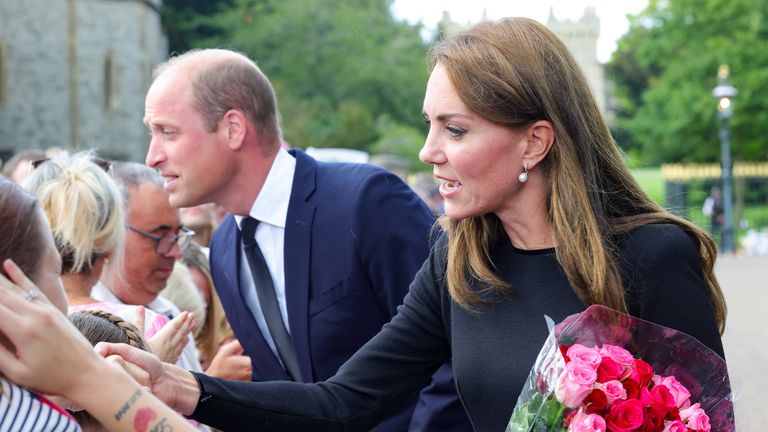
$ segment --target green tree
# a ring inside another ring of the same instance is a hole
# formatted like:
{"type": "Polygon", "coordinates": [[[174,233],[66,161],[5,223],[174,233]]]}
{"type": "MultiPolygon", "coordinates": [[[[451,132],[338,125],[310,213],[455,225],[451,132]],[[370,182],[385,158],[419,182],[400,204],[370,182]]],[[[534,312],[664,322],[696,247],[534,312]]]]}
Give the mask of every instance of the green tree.
{"type": "Polygon", "coordinates": [[[732,84],[739,89],[731,122],[734,160],[764,159],[768,153],[768,99],[763,95],[768,94],[768,50],[763,48],[768,40],[768,3],[763,0],[652,0],[642,13],[630,18],[630,31],[619,41],[618,48],[608,66],[615,83],[616,94],[619,101],[616,121],[618,142],[642,164],[655,165],[664,162],[714,162],[720,160],[715,101],[710,92],[717,83],[716,72],[720,64],[730,64],[732,84]]]}
{"type": "Polygon", "coordinates": [[[397,124],[417,128],[421,121],[420,108],[427,76],[426,45],[419,35],[421,27],[395,21],[390,12],[390,0],[232,0],[232,5],[207,16],[197,17],[198,24],[212,30],[210,37],[197,37],[189,42],[192,47],[220,46],[246,52],[270,78],[276,88],[287,142],[302,147],[344,147],[368,150],[380,137],[375,120],[385,115],[397,124]]]}
{"type": "Polygon", "coordinates": [[[422,163],[419,158],[419,152],[424,144],[425,138],[423,130],[411,126],[396,122],[384,115],[377,120],[376,128],[378,133],[379,138],[371,147],[370,151],[376,154],[380,153],[393,155],[401,157],[409,162],[411,171],[432,171],[432,166],[422,163]]]}
{"type": "Polygon", "coordinates": [[[203,38],[209,38],[223,33],[223,29],[214,27],[207,23],[204,17],[231,6],[233,0],[163,0],[162,15],[162,20],[168,39],[170,52],[184,52],[192,47],[194,41],[203,38]]]}

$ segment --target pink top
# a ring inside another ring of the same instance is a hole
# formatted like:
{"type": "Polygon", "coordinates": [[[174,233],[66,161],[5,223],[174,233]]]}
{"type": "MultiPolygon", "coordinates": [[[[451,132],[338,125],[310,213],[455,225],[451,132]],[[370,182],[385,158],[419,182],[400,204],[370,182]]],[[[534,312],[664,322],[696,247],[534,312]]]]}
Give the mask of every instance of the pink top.
{"type": "MultiPolygon", "coordinates": [[[[135,323],[136,311],[139,306],[131,305],[127,305],[104,302],[97,302],[89,304],[68,307],[68,314],[85,310],[101,310],[118,316],[131,323],[135,323]]],[[[145,322],[144,337],[147,341],[158,332],[163,326],[169,322],[168,318],[153,311],[145,307],[145,322]]]]}

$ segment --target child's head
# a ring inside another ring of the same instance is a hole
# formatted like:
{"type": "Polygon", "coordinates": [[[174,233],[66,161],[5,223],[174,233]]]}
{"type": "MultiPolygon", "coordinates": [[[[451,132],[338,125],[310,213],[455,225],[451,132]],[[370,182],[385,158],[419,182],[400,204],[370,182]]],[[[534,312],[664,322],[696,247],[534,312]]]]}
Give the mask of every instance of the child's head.
{"type": "MultiPolygon", "coordinates": [[[[68,318],[79,331],[88,339],[91,344],[95,345],[99,342],[124,343],[146,351],[150,351],[148,344],[137,327],[118,316],[101,310],[85,310],[70,314],[68,318]]],[[[101,431],[105,430],[98,421],[85,411],[78,411],[74,416],[84,431],[101,431]]]]}

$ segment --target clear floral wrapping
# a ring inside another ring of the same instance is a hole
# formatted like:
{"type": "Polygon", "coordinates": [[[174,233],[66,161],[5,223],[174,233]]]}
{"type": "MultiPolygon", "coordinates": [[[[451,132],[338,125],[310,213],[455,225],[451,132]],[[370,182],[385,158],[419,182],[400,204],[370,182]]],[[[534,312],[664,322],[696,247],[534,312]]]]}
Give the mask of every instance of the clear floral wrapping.
{"type": "Polygon", "coordinates": [[[550,334],[539,354],[518,399],[506,432],[530,431],[609,432],[673,432],[706,431],[729,432],[735,430],[731,392],[726,363],[719,355],[691,336],[675,330],[639,319],[599,305],[592,305],[584,312],[570,316],[556,325],[547,317],[550,334]]]}

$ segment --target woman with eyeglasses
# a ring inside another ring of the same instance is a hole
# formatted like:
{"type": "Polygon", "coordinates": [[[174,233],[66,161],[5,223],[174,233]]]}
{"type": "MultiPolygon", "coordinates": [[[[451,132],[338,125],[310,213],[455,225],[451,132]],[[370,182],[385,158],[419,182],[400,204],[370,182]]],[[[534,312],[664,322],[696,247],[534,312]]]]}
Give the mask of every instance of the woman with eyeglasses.
{"type": "Polygon", "coordinates": [[[33,161],[34,170],[22,185],[37,197],[48,219],[62,261],[61,276],[69,305],[69,312],[91,309],[104,310],[144,327],[144,335],[148,340],[153,353],[172,363],[176,363],[194,323],[189,314],[183,314],[170,324],[167,317],[141,307],[98,301],[91,296],[92,290],[99,280],[107,262],[120,263],[123,259],[122,252],[125,239],[125,219],[121,193],[109,173],[111,169],[110,162],[96,157],[90,152],[71,154],[61,153],[50,159],[46,158],[33,161]]]}
{"type": "MultiPolygon", "coordinates": [[[[67,302],[60,275],[62,262],[45,215],[36,199],[7,178],[0,176],[0,296],[0,430],[7,432],[36,431],[80,432],[81,428],[69,414],[42,394],[59,395],[81,406],[111,431],[161,430],[192,431],[192,426],[153,396],[122,370],[97,355],[90,344],[65,317],[67,302]]],[[[110,361],[119,365],[119,359],[113,357],[110,361]]]]}

